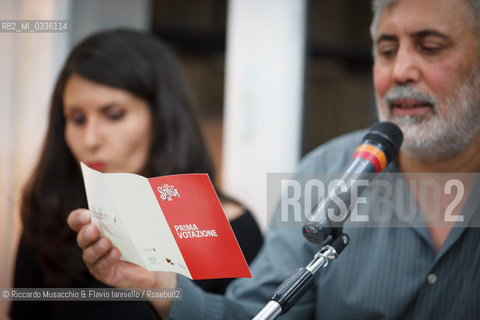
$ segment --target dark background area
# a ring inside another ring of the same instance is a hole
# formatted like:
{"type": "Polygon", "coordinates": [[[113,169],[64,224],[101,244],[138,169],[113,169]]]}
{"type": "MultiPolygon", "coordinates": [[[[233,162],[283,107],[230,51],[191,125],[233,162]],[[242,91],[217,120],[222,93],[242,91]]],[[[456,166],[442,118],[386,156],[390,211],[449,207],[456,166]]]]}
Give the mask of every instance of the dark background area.
{"type": "MultiPolygon", "coordinates": [[[[369,1],[336,0],[311,0],[307,2],[305,78],[302,143],[302,155],[335,136],[368,126],[376,120],[371,74],[372,64],[369,28],[371,13],[369,1]]],[[[223,104],[227,8],[228,0],[153,0],[152,5],[152,30],[166,42],[179,56],[192,91],[203,128],[215,157],[217,165],[220,165],[223,104]]]]}

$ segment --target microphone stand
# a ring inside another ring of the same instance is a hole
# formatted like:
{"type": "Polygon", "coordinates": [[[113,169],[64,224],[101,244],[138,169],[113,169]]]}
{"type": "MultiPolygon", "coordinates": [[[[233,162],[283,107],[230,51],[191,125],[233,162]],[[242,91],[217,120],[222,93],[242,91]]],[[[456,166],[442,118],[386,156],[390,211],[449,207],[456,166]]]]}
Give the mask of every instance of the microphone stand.
{"type": "MultiPolygon", "coordinates": [[[[268,320],[275,319],[280,315],[286,313],[303,295],[307,290],[315,284],[314,276],[322,266],[326,267],[329,261],[337,258],[349,241],[348,235],[342,232],[344,227],[333,224],[323,215],[321,221],[307,221],[302,231],[306,239],[313,243],[321,243],[322,247],[314,256],[313,260],[306,266],[298,269],[278,287],[268,303],[257,313],[253,320],[268,320]]],[[[376,174],[383,170],[388,163],[393,160],[403,141],[403,135],[401,129],[391,122],[381,122],[373,125],[365,136],[363,144],[357,148],[352,161],[341,180],[351,187],[362,187],[360,193],[368,187],[363,184],[357,186],[356,182],[364,180],[370,183],[374,178],[371,174],[376,174]]],[[[350,192],[344,191],[338,184],[332,194],[336,194],[348,206],[352,205],[348,200],[350,192]]],[[[332,204],[327,202],[334,202],[333,198],[329,196],[319,209],[332,208],[332,204]]]]}
{"type": "Polygon", "coordinates": [[[285,313],[302,297],[307,290],[315,284],[315,280],[314,275],[319,271],[322,266],[326,267],[329,261],[337,258],[349,242],[348,234],[342,233],[335,235],[325,241],[323,247],[314,256],[313,260],[305,267],[299,268],[286,280],[278,287],[269,301],[255,316],[252,320],[272,320],[285,313]]]}

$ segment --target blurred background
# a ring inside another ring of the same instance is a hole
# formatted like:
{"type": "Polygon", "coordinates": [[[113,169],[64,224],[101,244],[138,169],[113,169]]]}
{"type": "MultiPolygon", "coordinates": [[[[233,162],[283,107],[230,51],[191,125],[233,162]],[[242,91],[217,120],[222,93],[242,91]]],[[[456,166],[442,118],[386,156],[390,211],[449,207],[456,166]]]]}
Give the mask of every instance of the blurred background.
{"type": "MultiPolygon", "coordinates": [[[[331,0],[99,0],[1,0],[0,5],[0,20],[68,20],[69,31],[65,33],[30,33],[0,32],[0,257],[0,288],[10,287],[15,253],[21,227],[18,212],[18,203],[21,190],[35,163],[44,138],[49,100],[54,82],[66,56],[73,45],[90,33],[106,28],[125,27],[151,31],[164,40],[179,58],[193,94],[199,118],[217,167],[219,184],[224,190],[251,208],[261,226],[265,231],[267,212],[267,172],[293,172],[301,157],[320,144],[338,135],[369,126],[376,120],[371,74],[371,43],[368,29],[371,17],[370,1],[331,0]]],[[[7,303],[0,300],[0,319],[6,318],[7,303]]]]}

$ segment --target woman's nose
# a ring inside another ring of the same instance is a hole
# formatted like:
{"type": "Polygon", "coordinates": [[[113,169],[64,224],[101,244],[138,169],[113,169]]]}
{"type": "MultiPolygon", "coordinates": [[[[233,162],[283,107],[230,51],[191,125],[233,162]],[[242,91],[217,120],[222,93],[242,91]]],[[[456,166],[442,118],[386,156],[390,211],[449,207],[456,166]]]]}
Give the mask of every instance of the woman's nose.
{"type": "Polygon", "coordinates": [[[87,121],[85,128],[84,137],[84,141],[85,145],[89,148],[96,148],[99,146],[100,142],[100,134],[101,136],[100,124],[98,120],[94,118],[89,118],[87,121]]]}

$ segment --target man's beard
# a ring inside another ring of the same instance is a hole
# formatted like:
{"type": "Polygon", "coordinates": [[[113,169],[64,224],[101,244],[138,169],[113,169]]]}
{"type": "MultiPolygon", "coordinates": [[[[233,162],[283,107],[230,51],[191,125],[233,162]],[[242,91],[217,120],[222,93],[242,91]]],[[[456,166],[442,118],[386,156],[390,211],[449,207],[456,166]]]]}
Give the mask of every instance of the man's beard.
{"type": "Polygon", "coordinates": [[[377,101],[377,105],[386,104],[387,108],[378,108],[380,121],[392,121],[401,127],[404,135],[404,140],[401,150],[411,157],[420,160],[429,161],[444,160],[455,156],[465,150],[472,141],[480,128],[480,68],[476,67],[469,80],[458,89],[453,97],[449,97],[441,108],[438,107],[438,100],[427,93],[409,85],[397,85],[386,94],[384,101],[377,101]],[[432,114],[425,116],[410,115],[406,116],[394,116],[392,108],[392,101],[407,98],[416,99],[432,105],[432,114]],[[388,109],[388,114],[384,114],[386,109],[388,109]]]}

